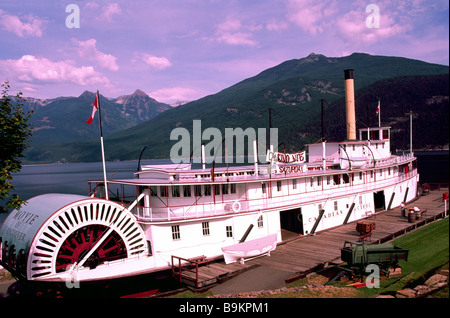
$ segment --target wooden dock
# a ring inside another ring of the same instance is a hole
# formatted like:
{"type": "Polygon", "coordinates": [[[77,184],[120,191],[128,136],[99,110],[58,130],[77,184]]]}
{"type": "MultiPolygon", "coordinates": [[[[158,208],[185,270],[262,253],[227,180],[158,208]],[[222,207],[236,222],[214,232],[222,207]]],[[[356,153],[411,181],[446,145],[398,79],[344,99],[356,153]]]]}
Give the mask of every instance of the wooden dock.
{"type": "Polygon", "coordinates": [[[173,275],[183,283],[186,285],[198,290],[206,287],[208,288],[215,284],[220,283],[233,277],[250,269],[259,266],[256,264],[251,265],[249,264],[232,263],[227,265],[223,262],[206,262],[200,266],[198,266],[198,270],[194,270],[185,266],[182,267],[180,272],[173,275]]]}
{"type": "MultiPolygon", "coordinates": [[[[343,263],[340,259],[340,250],[346,241],[357,241],[362,235],[356,231],[356,221],[341,226],[326,230],[310,236],[299,236],[297,239],[278,245],[276,250],[272,251],[270,257],[262,257],[250,261],[247,263],[262,265],[276,269],[293,273],[293,279],[300,277],[329,265],[343,263]]],[[[423,210],[427,210],[426,214],[422,215],[419,219],[409,222],[408,217],[402,217],[400,208],[396,208],[379,212],[366,219],[375,223],[376,227],[366,244],[374,244],[386,242],[417,228],[444,216],[444,209],[443,194],[448,193],[448,189],[443,189],[435,191],[430,191],[428,195],[421,196],[414,201],[409,203],[408,206],[416,206],[423,210]]]]}
{"type": "MultiPolygon", "coordinates": [[[[298,236],[286,242],[280,243],[275,250],[271,252],[270,256],[264,256],[247,261],[243,264],[236,263],[226,265],[223,261],[211,263],[198,267],[198,277],[197,288],[204,288],[220,282],[247,270],[259,266],[264,266],[274,269],[292,273],[292,281],[330,265],[343,263],[340,259],[340,250],[346,241],[357,241],[362,235],[356,231],[357,221],[319,232],[314,235],[298,236]]],[[[379,212],[366,219],[376,224],[375,229],[366,244],[372,244],[383,243],[444,216],[444,209],[443,194],[448,193],[448,189],[442,188],[435,191],[430,191],[428,195],[421,196],[412,202],[408,203],[408,206],[416,206],[428,212],[417,219],[410,222],[407,217],[402,217],[400,208],[396,208],[379,212]]],[[[191,276],[191,283],[189,279],[184,282],[194,287],[195,276],[191,276]]]]}

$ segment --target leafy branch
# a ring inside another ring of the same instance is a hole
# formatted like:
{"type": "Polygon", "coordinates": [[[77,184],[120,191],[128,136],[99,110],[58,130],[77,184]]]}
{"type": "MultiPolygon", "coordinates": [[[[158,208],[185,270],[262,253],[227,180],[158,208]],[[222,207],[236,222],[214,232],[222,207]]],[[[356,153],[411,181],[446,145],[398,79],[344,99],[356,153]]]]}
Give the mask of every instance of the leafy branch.
{"type": "Polygon", "coordinates": [[[0,201],[3,203],[0,207],[0,213],[8,212],[8,209],[18,208],[25,202],[16,194],[10,194],[15,189],[11,182],[12,178],[12,174],[20,171],[22,167],[21,160],[24,151],[29,145],[28,139],[32,134],[32,128],[30,123],[28,122],[33,112],[32,110],[25,112],[23,109],[24,100],[20,91],[17,95],[14,103],[8,95],[10,87],[9,82],[5,82],[1,85],[2,89],[2,96],[0,102],[0,201]]]}

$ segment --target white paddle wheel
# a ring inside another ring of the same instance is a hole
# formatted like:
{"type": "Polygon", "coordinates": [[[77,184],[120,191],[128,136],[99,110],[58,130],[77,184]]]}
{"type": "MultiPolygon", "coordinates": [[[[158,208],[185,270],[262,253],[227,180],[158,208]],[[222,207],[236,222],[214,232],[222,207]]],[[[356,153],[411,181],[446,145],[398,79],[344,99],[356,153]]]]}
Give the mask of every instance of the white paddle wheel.
{"type": "Polygon", "coordinates": [[[2,262],[8,267],[25,276],[27,280],[56,281],[66,279],[69,273],[76,271],[78,280],[90,280],[91,277],[102,278],[126,276],[130,263],[142,257],[147,255],[147,245],[144,233],[133,214],[120,205],[110,201],[81,196],[57,194],[49,194],[32,198],[19,210],[13,210],[0,231],[0,236],[2,244],[2,262]]]}

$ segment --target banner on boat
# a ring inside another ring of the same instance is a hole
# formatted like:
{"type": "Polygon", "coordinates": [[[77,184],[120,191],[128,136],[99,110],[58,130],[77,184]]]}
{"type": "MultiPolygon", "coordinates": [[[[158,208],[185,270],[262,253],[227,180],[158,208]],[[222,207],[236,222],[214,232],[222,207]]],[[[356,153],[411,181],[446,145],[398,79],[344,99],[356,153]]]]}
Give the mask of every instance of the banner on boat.
{"type": "Polygon", "coordinates": [[[306,151],[301,152],[297,153],[288,153],[274,152],[268,151],[267,154],[267,161],[271,162],[288,163],[304,163],[306,160],[306,151]]]}

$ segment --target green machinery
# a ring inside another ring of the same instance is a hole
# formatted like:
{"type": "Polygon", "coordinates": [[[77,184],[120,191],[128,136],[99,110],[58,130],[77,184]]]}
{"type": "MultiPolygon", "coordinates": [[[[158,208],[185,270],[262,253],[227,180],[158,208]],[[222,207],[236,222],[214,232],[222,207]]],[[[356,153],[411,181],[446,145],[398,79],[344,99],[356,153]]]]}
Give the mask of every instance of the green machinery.
{"type": "Polygon", "coordinates": [[[367,245],[363,243],[348,241],[346,241],[343,248],[341,248],[341,260],[348,264],[337,267],[342,271],[327,283],[328,284],[335,280],[342,275],[346,274],[350,276],[357,275],[364,275],[366,268],[370,263],[379,266],[380,272],[383,272],[389,278],[390,269],[399,267],[398,264],[401,259],[407,262],[409,250],[404,249],[397,247],[390,243],[367,245]]]}

